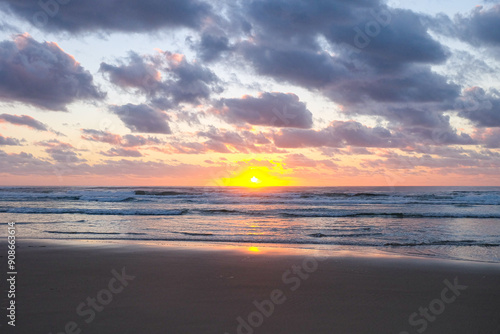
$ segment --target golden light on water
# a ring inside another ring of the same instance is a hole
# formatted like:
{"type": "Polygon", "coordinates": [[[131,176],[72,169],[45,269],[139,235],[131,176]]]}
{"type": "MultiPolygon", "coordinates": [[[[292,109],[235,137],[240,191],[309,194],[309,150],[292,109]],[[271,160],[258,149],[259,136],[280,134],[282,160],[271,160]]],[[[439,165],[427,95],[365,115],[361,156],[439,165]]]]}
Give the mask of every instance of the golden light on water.
{"type": "Polygon", "coordinates": [[[248,251],[253,252],[260,252],[260,249],[257,247],[250,247],[249,246],[248,251]]]}

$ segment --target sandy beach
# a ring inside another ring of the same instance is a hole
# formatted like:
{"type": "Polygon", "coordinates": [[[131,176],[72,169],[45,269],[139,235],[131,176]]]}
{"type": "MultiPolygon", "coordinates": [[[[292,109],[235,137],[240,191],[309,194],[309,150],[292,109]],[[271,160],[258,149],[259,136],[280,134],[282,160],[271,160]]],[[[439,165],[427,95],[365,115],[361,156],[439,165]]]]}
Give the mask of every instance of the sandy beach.
{"type": "MultiPolygon", "coordinates": [[[[276,333],[498,333],[500,324],[500,265],[414,258],[377,254],[358,254],[346,252],[309,251],[267,247],[193,246],[188,243],[163,245],[158,244],[34,241],[18,241],[18,271],[16,283],[16,327],[7,326],[4,319],[2,327],[18,333],[276,333]]],[[[2,244],[2,259],[7,254],[6,245],[2,244]]],[[[4,313],[6,296],[2,296],[4,313]]]]}

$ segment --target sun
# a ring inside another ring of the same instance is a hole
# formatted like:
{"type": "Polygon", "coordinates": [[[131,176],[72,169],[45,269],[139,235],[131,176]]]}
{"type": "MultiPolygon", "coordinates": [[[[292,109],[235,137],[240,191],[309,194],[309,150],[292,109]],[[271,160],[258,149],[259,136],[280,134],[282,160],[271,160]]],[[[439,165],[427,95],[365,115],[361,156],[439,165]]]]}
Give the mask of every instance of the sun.
{"type": "Polygon", "coordinates": [[[226,186],[246,187],[255,188],[285,186],[289,185],[290,181],[275,171],[273,172],[267,167],[248,167],[248,168],[238,173],[231,177],[222,179],[222,183],[226,186]]]}
{"type": "Polygon", "coordinates": [[[250,179],[251,182],[256,183],[261,183],[261,181],[257,178],[254,176],[250,179]]]}

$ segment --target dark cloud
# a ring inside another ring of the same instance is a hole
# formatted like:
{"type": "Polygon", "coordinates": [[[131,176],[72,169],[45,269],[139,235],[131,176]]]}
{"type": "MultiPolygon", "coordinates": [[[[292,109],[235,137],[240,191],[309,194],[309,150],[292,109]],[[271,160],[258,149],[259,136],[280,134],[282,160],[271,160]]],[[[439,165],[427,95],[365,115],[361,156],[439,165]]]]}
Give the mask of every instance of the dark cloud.
{"type": "Polygon", "coordinates": [[[3,122],[7,122],[16,125],[26,126],[33,129],[41,131],[49,131],[48,127],[46,125],[30,116],[25,115],[17,116],[19,115],[4,114],[0,114],[0,123],[3,122]]]}
{"type": "Polygon", "coordinates": [[[388,7],[383,1],[373,0],[346,1],[342,0],[325,1],[317,0],[310,1],[294,0],[264,0],[246,2],[242,10],[247,16],[252,25],[254,34],[259,44],[280,45],[279,41],[285,41],[287,45],[292,45],[317,51],[319,46],[316,38],[319,34],[326,38],[334,45],[349,45],[361,51],[365,60],[380,67],[394,68],[405,63],[440,63],[447,59],[448,54],[444,47],[429,35],[426,28],[421,21],[421,15],[408,10],[397,9],[388,7]]]}
{"type": "Polygon", "coordinates": [[[196,28],[200,26],[205,18],[211,16],[211,6],[205,2],[194,0],[171,0],[167,1],[157,0],[145,0],[140,2],[121,0],[54,1],[10,0],[3,0],[1,8],[5,11],[27,21],[41,29],[48,31],[66,31],[72,33],[97,32],[104,31],[109,33],[114,31],[131,32],[143,32],[152,31],[168,27],[187,27],[196,28]]]}
{"type": "Polygon", "coordinates": [[[408,66],[386,74],[380,73],[377,67],[368,67],[361,72],[352,68],[344,60],[331,56],[325,52],[321,52],[299,48],[295,49],[277,50],[272,47],[257,46],[248,43],[242,45],[242,50],[256,68],[258,73],[270,76],[278,80],[284,80],[304,87],[309,89],[316,88],[335,101],[344,104],[355,104],[369,101],[386,102],[408,102],[451,101],[460,95],[460,86],[447,82],[447,78],[432,71],[426,66],[408,66]]]}
{"type": "Polygon", "coordinates": [[[287,129],[282,130],[274,136],[274,142],[277,147],[284,148],[332,147],[343,147],[348,145],[358,147],[379,147],[392,148],[403,147],[407,145],[406,138],[399,134],[393,133],[386,129],[381,127],[370,128],[354,121],[343,122],[341,121],[334,121],[327,127],[321,130],[287,129]]]}
{"type": "Polygon", "coordinates": [[[1,135],[0,136],[0,146],[19,146],[21,145],[21,141],[15,138],[9,137],[5,137],[1,135]]]}
{"type": "Polygon", "coordinates": [[[102,62],[100,65],[100,72],[104,73],[108,75],[108,80],[114,84],[124,89],[131,88],[137,89],[149,95],[154,95],[161,84],[161,72],[157,69],[157,65],[148,61],[134,52],[129,52],[128,63],[122,61],[117,65],[113,65],[102,62]]]}
{"type": "Polygon", "coordinates": [[[102,155],[110,157],[141,157],[143,156],[141,152],[137,150],[133,149],[117,148],[113,148],[105,152],[101,152],[102,155]]]}
{"type": "Polygon", "coordinates": [[[455,16],[455,24],[457,25],[457,29],[462,39],[474,45],[480,45],[482,44],[500,46],[500,4],[497,3],[490,7],[476,6],[467,16],[459,15],[455,16]]]}
{"type": "Polygon", "coordinates": [[[432,102],[451,103],[460,95],[460,87],[452,83],[444,76],[432,71],[430,65],[443,64],[449,57],[451,52],[428,33],[423,15],[407,10],[391,8],[381,1],[371,0],[348,1],[338,0],[330,1],[274,0],[266,1],[258,0],[246,2],[241,9],[252,26],[252,36],[235,45],[236,50],[252,64],[257,73],[271,77],[280,82],[284,81],[312,90],[317,90],[336,102],[345,105],[377,103],[425,103],[432,102]]]}
{"type": "Polygon", "coordinates": [[[428,16],[424,18],[425,23],[427,27],[437,33],[445,36],[461,40],[475,47],[496,47],[500,46],[500,4],[496,1],[487,1],[492,5],[482,6],[478,5],[468,13],[464,14],[459,13],[452,18],[444,14],[439,14],[435,16],[428,16]]]}
{"type": "Polygon", "coordinates": [[[483,127],[500,127],[500,93],[496,90],[492,89],[487,92],[483,89],[479,87],[472,87],[465,90],[461,98],[457,100],[455,107],[459,116],[469,119],[478,126],[483,127]]]}
{"type": "Polygon", "coordinates": [[[155,109],[143,104],[140,105],[128,104],[127,105],[117,106],[111,106],[110,110],[118,116],[128,128],[134,132],[170,134],[171,130],[167,121],[168,117],[163,111],[155,109]]]}
{"type": "Polygon", "coordinates": [[[451,103],[460,95],[460,86],[448,82],[447,78],[432,71],[428,67],[420,66],[413,66],[390,75],[385,75],[379,76],[375,74],[369,74],[358,76],[349,80],[342,81],[335,85],[325,90],[325,94],[334,100],[346,104],[370,103],[372,101],[383,103],[406,103],[410,102],[419,103],[436,102],[451,103]]]}
{"type": "Polygon", "coordinates": [[[17,101],[30,104],[40,108],[59,111],[65,111],[68,104],[81,100],[100,100],[104,98],[104,94],[94,85],[92,75],[81,66],[72,56],[67,54],[55,43],[45,42],[40,44],[28,35],[16,35],[13,41],[6,41],[0,42],[0,67],[1,71],[0,82],[0,98],[9,101],[17,101]]]}
{"type": "Polygon", "coordinates": [[[231,46],[229,44],[229,40],[227,36],[208,33],[206,32],[202,34],[201,39],[199,43],[195,48],[203,61],[210,62],[219,59],[224,52],[231,50],[231,46]]]}
{"type": "Polygon", "coordinates": [[[218,103],[221,105],[216,112],[224,118],[227,122],[237,124],[245,124],[280,127],[309,128],[313,125],[312,114],[307,108],[305,103],[299,101],[299,97],[294,94],[274,93],[265,93],[260,93],[258,97],[246,96],[240,99],[223,99],[218,103]]]}
{"type": "Polygon", "coordinates": [[[161,108],[166,109],[172,108],[183,102],[196,105],[209,98],[213,92],[221,92],[220,80],[210,69],[196,62],[188,62],[183,54],[161,52],[156,56],[140,56],[135,53],[131,52],[128,58],[116,66],[101,62],[100,71],[108,75],[108,79],[114,84],[125,89],[132,88],[147,95],[155,105],[161,108]]]}
{"type": "Polygon", "coordinates": [[[212,91],[221,92],[221,88],[217,85],[219,78],[209,69],[196,62],[189,63],[183,55],[167,52],[162,53],[166,59],[169,66],[167,71],[173,76],[165,81],[166,86],[165,90],[172,95],[173,100],[178,103],[180,102],[199,103],[200,99],[205,99],[209,97],[212,91]]]}
{"type": "Polygon", "coordinates": [[[439,110],[439,106],[431,105],[413,105],[409,104],[406,106],[393,106],[387,105],[371,108],[359,108],[355,114],[359,114],[385,117],[389,124],[389,128],[393,129],[398,132],[405,134],[409,141],[411,138],[414,143],[424,143],[428,145],[473,145],[478,143],[465,133],[458,134],[456,130],[450,125],[450,116],[444,114],[439,110]]]}
{"type": "Polygon", "coordinates": [[[308,88],[321,88],[348,76],[348,69],[334,57],[330,56],[328,53],[315,50],[308,50],[298,46],[279,49],[274,46],[269,46],[257,44],[249,42],[244,42],[239,45],[239,49],[246,59],[250,61],[258,73],[263,75],[270,76],[279,81],[282,80],[308,88]]]}
{"type": "Polygon", "coordinates": [[[358,55],[360,59],[375,67],[380,71],[389,71],[400,68],[408,64],[441,64],[449,57],[450,53],[445,47],[431,37],[422,21],[422,15],[406,10],[390,8],[383,5],[374,7],[358,13],[353,24],[333,24],[325,34],[329,41],[338,45],[349,45],[359,49],[358,55]]]}

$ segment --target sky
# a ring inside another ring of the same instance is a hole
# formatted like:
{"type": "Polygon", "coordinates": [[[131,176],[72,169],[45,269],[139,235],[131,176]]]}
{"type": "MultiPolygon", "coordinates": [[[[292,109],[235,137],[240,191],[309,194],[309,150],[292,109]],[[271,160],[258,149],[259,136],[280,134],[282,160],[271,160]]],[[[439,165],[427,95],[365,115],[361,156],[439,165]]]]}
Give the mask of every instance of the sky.
{"type": "Polygon", "coordinates": [[[500,186],[500,1],[485,0],[386,0],[250,0],[242,1],[158,0],[129,1],[121,0],[0,0],[0,185],[158,186],[500,186]]]}

